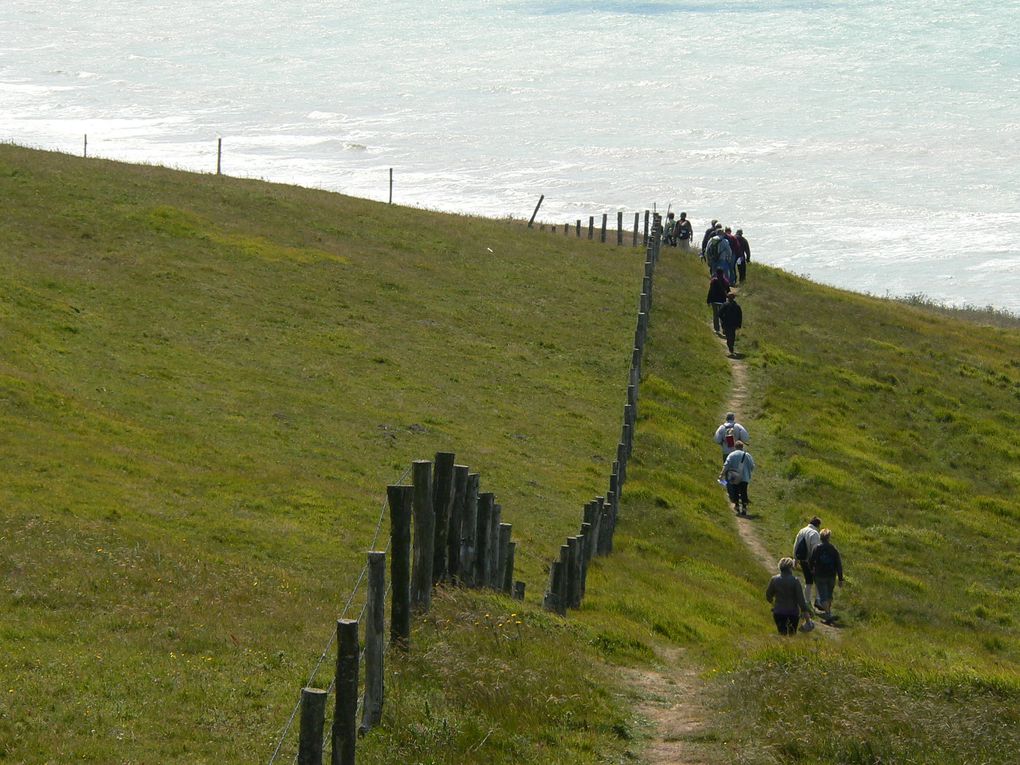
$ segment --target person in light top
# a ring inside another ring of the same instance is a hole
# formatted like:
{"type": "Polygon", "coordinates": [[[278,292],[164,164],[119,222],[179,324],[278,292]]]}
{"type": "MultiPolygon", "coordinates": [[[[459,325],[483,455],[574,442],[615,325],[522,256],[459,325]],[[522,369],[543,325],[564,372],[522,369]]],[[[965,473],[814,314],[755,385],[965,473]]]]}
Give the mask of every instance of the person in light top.
{"type": "Polygon", "coordinates": [[[815,581],[809,562],[811,554],[820,542],[821,519],[816,515],[797,534],[795,539],[793,556],[803,573],[805,582],[805,593],[807,600],[811,601],[815,581]]]}
{"type": "Polygon", "coordinates": [[[725,463],[726,458],[735,448],[737,440],[745,444],[749,443],[749,434],[745,427],[735,421],[735,412],[728,412],[725,417],[725,421],[716,429],[714,436],[714,441],[719,444],[722,450],[722,459],[725,463]]]}

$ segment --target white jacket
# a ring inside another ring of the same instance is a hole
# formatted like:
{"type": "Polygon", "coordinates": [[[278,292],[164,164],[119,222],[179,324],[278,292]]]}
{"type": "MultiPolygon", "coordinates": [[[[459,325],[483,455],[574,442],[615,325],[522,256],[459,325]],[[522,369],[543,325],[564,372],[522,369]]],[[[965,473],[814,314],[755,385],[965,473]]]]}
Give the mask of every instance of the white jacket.
{"type": "Polygon", "coordinates": [[[738,440],[743,441],[745,445],[749,443],[749,436],[748,432],[741,424],[736,422],[732,423],[724,422],[716,431],[714,437],[714,441],[722,447],[722,453],[725,458],[735,447],[728,446],[725,439],[727,428],[732,427],[733,431],[734,441],[738,440]]]}
{"type": "Polygon", "coordinates": [[[802,538],[806,538],[807,548],[807,553],[805,560],[810,558],[811,553],[820,543],[820,535],[819,530],[809,524],[798,532],[794,544],[792,557],[796,558],[796,550],[802,538]]]}

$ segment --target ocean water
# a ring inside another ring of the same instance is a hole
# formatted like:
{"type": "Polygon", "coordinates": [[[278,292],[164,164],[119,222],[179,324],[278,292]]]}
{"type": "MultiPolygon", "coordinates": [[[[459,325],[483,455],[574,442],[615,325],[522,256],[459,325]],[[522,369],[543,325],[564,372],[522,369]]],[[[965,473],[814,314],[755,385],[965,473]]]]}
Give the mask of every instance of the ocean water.
{"type": "Polygon", "coordinates": [[[815,0],[661,0],[635,3],[622,0],[425,0],[3,0],[0,4],[0,140],[80,154],[86,132],[90,155],[213,172],[217,138],[222,136],[224,173],[324,188],[385,201],[392,166],[395,202],[484,215],[528,217],[542,193],[541,219],[556,223],[624,210],[627,224],[644,208],[686,210],[700,231],[712,217],[746,231],[755,258],[833,285],[880,295],[925,294],[952,304],[992,305],[1020,314],[1020,3],[1016,0],[815,0]]]}

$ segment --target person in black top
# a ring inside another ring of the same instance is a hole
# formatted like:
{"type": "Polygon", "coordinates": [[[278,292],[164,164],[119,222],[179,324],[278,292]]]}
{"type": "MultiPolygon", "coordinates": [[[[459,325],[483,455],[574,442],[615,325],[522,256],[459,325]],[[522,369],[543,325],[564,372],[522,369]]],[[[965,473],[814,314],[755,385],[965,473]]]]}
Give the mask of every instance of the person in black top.
{"type": "Polygon", "coordinates": [[[742,284],[746,281],[746,267],[750,260],[750,248],[748,240],[744,237],[742,229],[737,229],[735,236],[740,246],[742,252],[737,259],[737,264],[739,283],[742,284]]]}
{"type": "Polygon", "coordinates": [[[706,248],[709,241],[713,236],[716,230],[718,222],[718,219],[713,219],[710,226],[705,231],[701,248],[701,257],[704,261],[706,248]]]}
{"type": "Polygon", "coordinates": [[[736,301],[736,296],[733,292],[729,292],[726,297],[727,301],[719,310],[719,319],[727,344],[729,355],[733,356],[735,352],[734,348],[736,336],[736,331],[742,327],[742,310],[736,301]]]}
{"type": "Polygon", "coordinates": [[[830,541],[831,532],[828,528],[820,530],[820,542],[811,553],[809,562],[818,592],[818,599],[821,610],[825,612],[825,617],[822,621],[831,621],[831,606],[836,580],[842,588],[844,578],[840,553],[830,541]]]}
{"type": "Polygon", "coordinates": [[[710,282],[706,302],[711,306],[713,313],[713,324],[715,333],[720,335],[720,326],[719,311],[726,301],[729,290],[729,283],[725,277],[720,267],[710,282]]]}
{"type": "Polygon", "coordinates": [[[676,224],[675,235],[680,247],[685,250],[689,250],[693,234],[692,224],[687,218],[686,212],[681,212],[680,217],[676,224]]]}

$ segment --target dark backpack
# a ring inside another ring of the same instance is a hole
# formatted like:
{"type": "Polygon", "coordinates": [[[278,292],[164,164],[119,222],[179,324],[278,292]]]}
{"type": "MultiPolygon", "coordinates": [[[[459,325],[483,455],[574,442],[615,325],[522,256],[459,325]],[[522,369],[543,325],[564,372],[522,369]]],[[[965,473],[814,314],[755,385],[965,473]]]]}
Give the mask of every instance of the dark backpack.
{"type": "Polygon", "coordinates": [[[714,261],[718,259],[719,247],[719,239],[714,237],[714,238],[710,240],[706,249],[706,258],[710,261],[714,261]]]}
{"type": "Polygon", "coordinates": [[[802,562],[808,560],[808,552],[807,535],[803,535],[797,543],[795,548],[794,555],[797,560],[802,562]]]}

